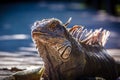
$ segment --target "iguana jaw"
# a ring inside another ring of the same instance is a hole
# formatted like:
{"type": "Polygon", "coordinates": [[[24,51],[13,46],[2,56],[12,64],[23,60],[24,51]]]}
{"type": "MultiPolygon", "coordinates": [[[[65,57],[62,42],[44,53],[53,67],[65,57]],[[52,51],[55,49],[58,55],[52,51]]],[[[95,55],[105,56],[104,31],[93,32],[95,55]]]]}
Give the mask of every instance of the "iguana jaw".
{"type": "MultiPolygon", "coordinates": [[[[65,62],[69,60],[70,59],[70,55],[72,48],[71,44],[67,39],[61,38],[49,39],[51,38],[46,39],[48,38],[45,38],[45,34],[42,34],[38,32],[33,33],[35,32],[33,32],[32,36],[33,40],[36,45],[36,47],[38,51],[40,54],[41,55],[40,51],[41,52],[43,49],[43,47],[47,46],[51,48],[52,49],[54,50],[52,51],[56,51],[56,54],[47,53],[54,56],[55,57],[56,57],[63,62],[65,62]]],[[[46,55],[44,54],[42,54],[42,55],[46,55]]]]}

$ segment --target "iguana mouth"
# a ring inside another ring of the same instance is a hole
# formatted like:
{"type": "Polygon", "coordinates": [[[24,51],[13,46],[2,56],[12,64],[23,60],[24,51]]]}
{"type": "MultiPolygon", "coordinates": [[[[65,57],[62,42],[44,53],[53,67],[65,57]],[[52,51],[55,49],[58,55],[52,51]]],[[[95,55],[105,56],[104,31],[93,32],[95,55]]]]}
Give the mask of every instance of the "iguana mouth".
{"type": "Polygon", "coordinates": [[[32,36],[34,44],[35,42],[36,48],[37,49],[42,45],[46,43],[46,40],[44,40],[41,38],[39,37],[44,36],[46,35],[47,37],[47,33],[43,33],[39,31],[40,32],[32,31],[32,36]]]}
{"type": "Polygon", "coordinates": [[[36,36],[45,35],[49,35],[46,33],[45,33],[38,31],[40,32],[34,32],[33,30],[32,35],[33,39],[35,35],[36,36]]]}

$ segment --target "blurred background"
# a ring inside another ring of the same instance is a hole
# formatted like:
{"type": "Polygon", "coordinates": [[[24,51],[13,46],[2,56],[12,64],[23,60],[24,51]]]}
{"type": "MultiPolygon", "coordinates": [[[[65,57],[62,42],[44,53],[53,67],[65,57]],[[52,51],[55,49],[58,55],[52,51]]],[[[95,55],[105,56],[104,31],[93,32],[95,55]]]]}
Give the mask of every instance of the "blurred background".
{"type": "Polygon", "coordinates": [[[31,38],[31,27],[35,21],[44,19],[45,18],[56,18],[60,19],[64,23],[69,19],[67,18],[72,17],[72,20],[70,26],[69,24],[69,28],[76,24],[85,26],[85,28],[90,29],[102,28],[110,31],[112,33],[111,34],[107,43],[105,47],[107,48],[109,52],[117,58],[119,58],[120,56],[120,30],[120,0],[56,0],[7,0],[0,0],[0,67],[13,66],[21,66],[28,65],[26,66],[37,65],[35,66],[42,64],[41,60],[37,54],[37,52],[31,38]]]}

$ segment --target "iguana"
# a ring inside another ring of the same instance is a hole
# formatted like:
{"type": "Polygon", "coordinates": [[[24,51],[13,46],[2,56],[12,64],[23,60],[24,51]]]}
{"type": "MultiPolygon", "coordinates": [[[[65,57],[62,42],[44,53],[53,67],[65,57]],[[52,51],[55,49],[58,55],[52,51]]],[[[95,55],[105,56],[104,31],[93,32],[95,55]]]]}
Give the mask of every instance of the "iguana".
{"type": "Polygon", "coordinates": [[[102,28],[94,30],[88,30],[83,27],[84,26],[76,25],[74,26],[68,30],[67,27],[71,20],[71,17],[64,25],[59,19],[53,18],[49,18],[51,19],[44,19],[40,21],[36,21],[32,27],[31,33],[32,37],[33,40],[36,45],[36,47],[40,56],[43,60],[44,64],[44,66],[41,70],[41,68],[36,69],[32,71],[32,70],[21,71],[9,76],[9,78],[3,80],[13,80],[12,77],[15,80],[39,80],[39,78],[43,77],[43,80],[105,80],[116,80],[120,75],[120,63],[115,61],[107,52],[104,46],[110,33],[109,31],[105,30],[102,29],[102,28]]]}
{"type": "Polygon", "coordinates": [[[107,52],[104,46],[110,33],[109,31],[105,30],[102,29],[102,28],[94,30],[95,31],[84,29],[84,27],[77,25],[73,26],[71,29],[67,30],[66,26],[67,27],[71,20],[71,17],[64,25],[59,19],[53,18],[49,18],[51,19],[44,19],[40,21],[36,21],[32,27],[32,37],[37,49],[40,56],[43,60],[45,68],[44,76],[44,80],[79,80],[84,79],[87,77],[101,77],[107,80],[113,80],[117,79],[118,76],[120,76],[120,64],[116,62],[115,61],[107,52]]]}

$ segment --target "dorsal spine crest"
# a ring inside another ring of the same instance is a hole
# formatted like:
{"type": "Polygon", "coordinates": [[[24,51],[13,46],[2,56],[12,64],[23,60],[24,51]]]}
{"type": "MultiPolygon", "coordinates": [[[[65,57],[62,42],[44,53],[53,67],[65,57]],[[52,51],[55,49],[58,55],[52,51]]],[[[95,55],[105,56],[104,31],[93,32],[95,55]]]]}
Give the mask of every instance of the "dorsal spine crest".
{"type": "Polygon", "coordinates": [[[72,27],[69,31],[70,34],[79,42],[84,43],[84,44],[93,46],[96,45],[104,46],[106,43],[110,34],[110,32],[106,30],[101,29],[103,28],[97,29],[96,29],[93,31],[92,29],[90,30],[85,29],[83,26],[76,25],[72,27]]]}

